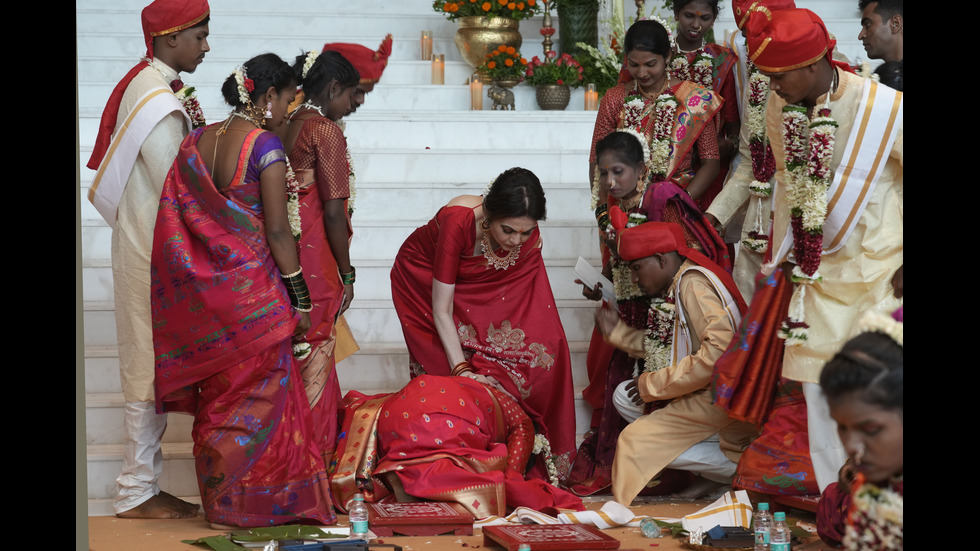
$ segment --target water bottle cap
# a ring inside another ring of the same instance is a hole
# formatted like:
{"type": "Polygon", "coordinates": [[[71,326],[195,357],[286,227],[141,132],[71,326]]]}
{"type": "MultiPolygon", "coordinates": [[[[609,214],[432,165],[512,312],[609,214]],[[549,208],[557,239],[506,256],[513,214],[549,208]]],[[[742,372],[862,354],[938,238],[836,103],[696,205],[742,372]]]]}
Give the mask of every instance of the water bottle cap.
{"type": "Polygon", "coordinates": [[[354,497],[354,500],[357,501],[363,501],[364,498],[362,493],[356,493],[354,497]]]}
{"type": "Polygon", "coordinates": [[[769,509],[769,504],[766,502],[761,502],[757,505],[757,509],[760,511],[768,511],[769,509]]]}
{"type": "Polygon", "coordinates": [[[781,520],[785,520],[785,512],[776,512],[774,515],[774,519],[778,521],[781,520]]]}

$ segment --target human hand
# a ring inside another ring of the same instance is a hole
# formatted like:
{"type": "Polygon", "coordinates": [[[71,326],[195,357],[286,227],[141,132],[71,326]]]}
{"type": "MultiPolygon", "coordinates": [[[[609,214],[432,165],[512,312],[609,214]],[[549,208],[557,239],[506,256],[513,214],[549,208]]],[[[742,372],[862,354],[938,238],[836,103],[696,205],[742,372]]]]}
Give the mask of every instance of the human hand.
{"type": "Polygon", "coordinates": [[[839,476],[838,485],[839,489],[847,493],[850,493],[850,487],[856,474],[856,467],[854,458],[849,456],[839,471],[839,476]]]}
{"type": "Polygon", "coordinates": [[[610,335],[620,319],[619,314],[608,301],[603,300],[595,312],[595,322],[601,334],[606,337],[610,335]]]}
{"type": "Polygon", "coordinates": [[[344,295],[342,304],[338,314],[338,317],[344,313],[349,307],[354,297],[353,283],[349,284],[344,284],[344,295]]]}
{"type": "Polygon", "coordinates": [[[310,314],[306,312],[296,312],[298,318],[298,322],[294,330],[293,336],[293,340],[298,341],[305,340],[306,333],[307,333],[311,326],[310,314]]]}
{"type": "Polygon", "coordinates": [[[625,389],[629,398],[632,402],[638,406],[642,406],[644,402],[640,394],[638,387],[638,381],[639,377],[636,377],[626,385],[625,389]]]}
{"type": "Polygon", "coordinates": [[[717,218],[713,215],[709,213],[705,213],[705,217],[706,217],[713,228],[717,231],[719,235],[724,236],[724,227],[717,218]]]}
{"type": "Polygon", "coordinates": [[[602,294],[601,290],[602,286],[601,282],[597,282],[594,287],[590,289],[586,284],[579,279],[573,281],[577,284],[581,284],[583,287],[582,293],[584,297],[590,300],[598,301],[602,298],[602,294]]]}
{"type": "Polygon", "coordinates": [[[893,289],[894,295],[897,298],[903,298],[903,284],[904,264],[898,268],[891,281],[893,289]]]}

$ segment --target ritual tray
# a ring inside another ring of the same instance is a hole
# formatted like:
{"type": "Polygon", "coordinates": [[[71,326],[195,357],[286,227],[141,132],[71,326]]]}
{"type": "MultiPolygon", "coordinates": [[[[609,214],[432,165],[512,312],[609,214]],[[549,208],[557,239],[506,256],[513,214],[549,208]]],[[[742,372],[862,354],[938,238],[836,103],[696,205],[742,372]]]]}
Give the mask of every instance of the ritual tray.
{"type": "Polygon", "coordinates": [[[473,535],[474,516],[459,504],[442,502],[413,502],[409,503],[369,503],[369,524],[372,531],[379,536],[403,535],[408,536],[431,536],[449,533],[456,535],[473,535]]]}
{"type": "Polygon", "coordinates": [[[521,544],[530,544],[532,550],[582,550],[619,549],[621,543],[592,526],[577,524],[556,524],[554,525],[505,525],[487,526],[483,528],[483,546],[497,545],[502,546],[509,551],[517,551],[521,544]]]}

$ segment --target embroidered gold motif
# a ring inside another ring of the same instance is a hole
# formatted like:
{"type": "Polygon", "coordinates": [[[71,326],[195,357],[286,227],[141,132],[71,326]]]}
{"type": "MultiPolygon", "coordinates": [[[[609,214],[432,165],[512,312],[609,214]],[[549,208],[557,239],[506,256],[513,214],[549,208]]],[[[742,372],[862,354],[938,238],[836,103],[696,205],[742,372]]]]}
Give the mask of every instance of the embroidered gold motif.
{"type": "Polygon", "coordinates": [[[469,341],[476,341],[478,337],[477,333],[475,329],[472,325],[466,324],[468,325],[459,324],[457,331],[459,339],[461,343],[465,343],[469,341]]]}
{"type": "Polygon", "coordinates": [[[530,363],[530,367],[535,368],[535,367],[544,368],[549,371],[554,364],[555,360],[554,356],[547,353],[547,349],[543,344],[537,343],[533,343],[528,346],[530,351],[534,353],[534,356],[530,363]]]}
{"type": "Polygon", "coordinates": [[[519,350],[524,347],[525,332],[520,329],[512,329],[511,324],[509,320],[504,320],[499,329],[495,329],[491,322],[488,331],[488,344],[500,350],[519,350]]]}

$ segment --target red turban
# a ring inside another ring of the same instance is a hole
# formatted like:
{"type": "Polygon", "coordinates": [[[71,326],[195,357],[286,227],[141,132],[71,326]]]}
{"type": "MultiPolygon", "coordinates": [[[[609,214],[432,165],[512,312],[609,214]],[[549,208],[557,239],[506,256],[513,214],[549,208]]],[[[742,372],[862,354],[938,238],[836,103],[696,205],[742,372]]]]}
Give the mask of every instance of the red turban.
{"type": "Polygon", "coordinates": [[[788,71],[811,65],[825,56],[832,63],[832,53],[837,41],[832,39],[823,22],[816,14],[807,9],[792,9],[773,11],[756,9],[750,12],[747,26],[747,45],[750,58],[760,70],[775,73],[788,71]]]}
{"type": "Polygon", "coordinates": [[[358,44],[340,43],[328,43],[323,46],[323,51],[335,51],[339,53],[353,65],[360,75],[360,83],[365,84],[378,82],[387,64],[391,52],[393,36],[389,33],[382,42],[377,51],[373,51],[366,47],[358,44]]]}
{"type": "MultiPolygon", "coordinates": [[[[683,229],[679,224],[666,222],[645,222],[617,232],[617,247],[619,256],[624,260],[631,261],[659,254],[674,252],[710,271],[719,279],[735,300],[742,314],[748,309],[730,274],[700,252],[688,247],[683,229]]],[[[615,206],[609,209],[611,221],[619,216],[614,211],[619,209],[615,206]]]]}
{"type": "Polygon", "coordinates": [[[678,252],[684,256],[688,249],[683,231],[679,224],[664,222],[645,222],[618,232],[617,242],[618,254],[623,260],[631,261],[661,253],[678,252]]]}
{"type": "Polygon", "coordinates": [[[762,8],[772,11],[797,8],[793,0],[732,0],[732,6],[736,24],[739,29],[743,28],[748,20],[749,13],[755,9],[762,8]]]}
{"type": "Polygon", "coordinates": [[[207,0],[156,0],[142,10],[141,19],[148,57],[153,58],[153,38],[181,31],[194,26],[204,20],[210,13],[207,0]]]}
{"type": "MultiPolygon", "coordinates": [[[[207,18],[210,14],[208,0],[156,0],[142,10],[141,18],[144,37],[147,49],[147,57],[153,59],[153,39],[158,36],[162,36],[192,27],[207,18]]],[[[149,64],[145,61],[141,61],[131,69],[115,87],[108,100],[101,119],[98,133],[92,154],[87,164],[88,168],[97,170],[107,152],[115,126],[122,97],[131,81],[149,64]]]]}

